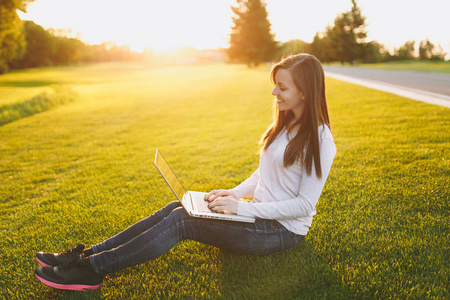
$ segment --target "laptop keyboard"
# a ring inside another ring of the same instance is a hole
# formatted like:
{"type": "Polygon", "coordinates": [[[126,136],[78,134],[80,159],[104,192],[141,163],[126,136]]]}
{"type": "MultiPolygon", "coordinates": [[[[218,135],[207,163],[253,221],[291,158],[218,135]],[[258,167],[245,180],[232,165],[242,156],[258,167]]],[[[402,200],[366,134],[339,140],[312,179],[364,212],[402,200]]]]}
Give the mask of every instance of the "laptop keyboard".
{"type": "Polygon", "coordinates": [[[202,212],[211,212],[211,211],[208,207],[208,202],[204,200],[204,195],[202,194],[197,194],[191,193],[191,198],[194,203],[194,207],[197,211],[202,212]]]}

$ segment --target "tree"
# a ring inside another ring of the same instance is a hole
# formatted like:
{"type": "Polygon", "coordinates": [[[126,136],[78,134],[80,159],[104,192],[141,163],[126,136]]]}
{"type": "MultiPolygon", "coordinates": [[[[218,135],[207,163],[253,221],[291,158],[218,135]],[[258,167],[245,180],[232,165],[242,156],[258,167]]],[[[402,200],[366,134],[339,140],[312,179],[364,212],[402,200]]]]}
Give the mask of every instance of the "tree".
{"type": "Polygon", "coordinates": [[[26,43],[23,28],[23,24],[17,13],[17,9],[26,12],[26,5],[34,0],[0,0],[0,74],[8,71],[9,68],[14,61],[21,58],[25,52],[26,43]]]}
{"type": "Polygon", "coordinates": [[[82,53],[83,61],[84,62],[104,62],[109,61],[111,60],[110,55],[107,49],[107,45],[108,44],[105,43],[98,45],[85,45],[83,49],[83,55],[82,53]]]}
{"type": "Polygon", "coordinates": [[[329,46],[328,38],[325,34],[317,32],[316,33],[311,44],[309,48],[309,52],[315,56],[322,62],[328,62],[332,61],[332,56],[331,58],[332,51],[330,51],[329,46]]]}
{"type": "Polygon", "coordinates": [[[419,59],[422,60],[445,60],[446,53],[445,53],[440,45],[439,45],[437,49],[433,43],[431,43],[427,38],[426,40],[422,40],[419,45],[419,59]]]}
{"type": "Polygon", "coordinates": [[[420,42],[419,47],[419,59],[422,60],[431,60],[432,54],[434,48],[434,44],[432,43],[428,40],[424,40],[420,42]]]}
{"type": "Polygon", "coordinates": [[[280,48],[281,56],[285,57],[291,54],[301,53],[304,52],[308,52],[308,46],[309,44],[302,40],[298,39],[294,39],[283,43],[280,48]]]}
{"type": "Polygon", "coordinates": [[[431,60],[438,61],[438,60],[443,61],[445,61],[445,57],[447,54],[443,49],[440,44],[436,47],[435,47],[432,53],[431,60]]]}
{"type": "Polygon", "coordinates": [[[364,46],[364,53],[362,59],[363,63],[377,63],[382,61],[386,58],[385,54],[388,50],[385,50],[384,46],[375,41],[370,41],[372,42],[365,43],[364,46]]]}
{"type": "Polygon", "coordinates": [[[397,59],[402,60],[410,60],[415,58],[415,53],[414,55],[415,47],[415,41],[406,41],[404,45],[399,48],[396,52],[397,59]]]}
{"type": "Polygon", "coordinates": [[[25,21],[24,25],[26,40],[27,45],[25,54],[21,60],[15,65],[22,68],[41,67],[46,66],[53,65],[52,58],[56,50],[55,37],[43,28],[31,21],[25,21]]]}
{"type": "Polygon", "coordinates": [[[367,33],[365,29],[365,17],[361,15],[361,10],[357,5],[356,0],[352,0],[352,7],[350,11],[338,15],[334,21],[334,27],[327,27],[326,31],[326,35],[328,42],[329,49],[332,53],[333,60],[344,62],[353,62],[359,59],[362,59],[364,55],[365,47],[364,41],[367,36],[367,33]]]}
{"type": "Polygon", "coordinates": [[[271,25],[267,18],[266,4],[259,0],[237,0],[238,7],[230,7],[235,15],[233,19],[234,26],[231,28],[230,41],[230,46],[227,50],[228,57],[231,61],[245,63],[250,66],[253,65],[257,66],[261,62],[271,61],[275,56],[278,49],[277,43],[274,38],[274,36],[271,32],[271,25]]]}
{"type": "Polygon", "coordinates": [[[56,51],[52,57],[52,61],[57,65],[68,65],[81,62],[81,55],[84,47],[84,43],[78,39],[74,38],[70,38],[65,36],[54,36],[56,51]]]}

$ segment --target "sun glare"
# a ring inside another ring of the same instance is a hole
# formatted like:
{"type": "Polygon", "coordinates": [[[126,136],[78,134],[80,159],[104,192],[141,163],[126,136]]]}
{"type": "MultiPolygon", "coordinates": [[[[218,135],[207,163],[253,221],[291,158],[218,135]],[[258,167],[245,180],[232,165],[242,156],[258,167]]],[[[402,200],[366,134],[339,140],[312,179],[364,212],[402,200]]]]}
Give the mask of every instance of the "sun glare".
{"type": "Polygon", "coordinates": [[[192,46],[199,49],[204,48],[211,48],[226,47],[230,28],[232,12],[230,7],[235,1],[230,0],[224,1],[197,0],[185,1],[176,0],[156,1],[145,1],[131,0],[126,2],[99,0],[95,1],[85,0],[71,1],[42,0],[30,3],[27,14],[20,13],[21,19],[29,19],[46,28],[70,28],[74,36],[78,35],[85,43],[96,44],[112,41],[119,45],[129,45],[132,50],[140,52],[146,48],[150,48],[156,51],[192,46]]]}
{"type": "MultiPolygon", "coordinates": [[[[51,28],[72,29],[72,35],[81,38],[85,43],[96,44],[113,41],[118,45],[129,45],[132,50],[141,51],[146,48],[150,48],[157,52],[164,50],[190,46],[198,49],[209,48],[227,47],[233,13],[229,6],[236,6],[236,0],[133,0],[126,1],[118,0],[36,0],[29,5],[27,13],[20,13],[20,17],[25,20],[31,20],[47,29],[51,28]]],[[[373,40],[398,47],[410,40],[422,40],[428,38],[433,42],[441,45],[450,51],[447,29],[450,24],[446,14],[450,5],[443,0],[428,0],[427,6],[406,0],[393,1],[389,0],[357,0],[358,5],[367,19],[368,41],[373,40]],[[399,14],[404,8],[407,4],[409,14],[399,14]]],[[[272,25],[272,31],[276,36],[276,40],[284,42],[293,39],[301,39],[307,42],[311,42],[316,32],[324,31],[327,25],[331,24],[338,14],[347,11],[351,8],[351,0],[325,0],[315,1],[285,0],[266,0],[269,19],[272,25]]]]}

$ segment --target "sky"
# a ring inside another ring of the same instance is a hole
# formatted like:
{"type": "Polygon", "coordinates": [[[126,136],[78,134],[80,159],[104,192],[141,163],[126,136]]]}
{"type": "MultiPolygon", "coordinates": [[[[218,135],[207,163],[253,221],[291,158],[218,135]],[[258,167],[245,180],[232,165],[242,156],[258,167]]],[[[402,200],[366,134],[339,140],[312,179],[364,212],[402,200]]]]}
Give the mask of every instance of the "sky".
{"type": "MultiPolygon", "coordinates": [[[[233,14],[229,6],[236,6],[236,0],[75,0],[37,0],[29,5],[26,13],[18,13],[23,20],[31,20],[47,29],[50,28],[71,30],[71,35],[91,44],[114,41],[118,45],[128,44],[133,51],[141,51],[145,48],[151,48],[156,51],[192,46],[198,49],[228,47],[228,37],[232,23],[231,18],[233,14]]],[[[421,41],[428,38],[436,47],[439,43],[446,53],[450,53],[450,19],[447,14],[450,9],[450,0],[356,0],[366,19],[368,35],[367,41],[375,40],[389,48],[398,47],[411,40],[421,41]]],[[[324,31],[327,25],[331,24],[339,13],[351,10],[351,0],[266,0],[268,16],[276,40],[284,42],[293,39],[301,39],[310,43],[316,33],[324,31]]]]}

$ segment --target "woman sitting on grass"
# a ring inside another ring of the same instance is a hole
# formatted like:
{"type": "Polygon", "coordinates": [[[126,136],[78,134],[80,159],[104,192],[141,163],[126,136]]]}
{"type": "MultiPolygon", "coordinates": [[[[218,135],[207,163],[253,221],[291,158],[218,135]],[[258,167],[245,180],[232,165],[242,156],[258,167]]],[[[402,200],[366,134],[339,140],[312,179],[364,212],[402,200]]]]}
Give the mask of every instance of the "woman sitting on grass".
{"type": "Polygon", "coordinates": [[[39,252],[36,257],[41,266],[35,270],[35,276],[45,284],[55,288],[75,290],[94,289],[99,288],[105,275],[132,266],[154,259],[165,253],[182,240],[189,239],[230,251],[252,254],[268,254],[281,252],[295,247],[302,242],[310,227],[316,212],[315,208],[330,170],[336,151],[331,132],[325,93],[324,72],[320,63],[313,55],[300,54],[291,56],[274,65],[270,74],[274,85],[273,93],[276,103],[274,122],[264,134],[261,141],[262,147],[259,168],[246,180],[235,188],[228,190],[213,190],[205,196],[211,210],[215,212],[227,212],[257,218],[255,223],[236,222],[190,217],[179,201],[170,203],[165,207],[118,234],[85,250],[83,244],[59,254],[39,252]],[[252,202],[238,200],[254,196],[252,202]]]}

